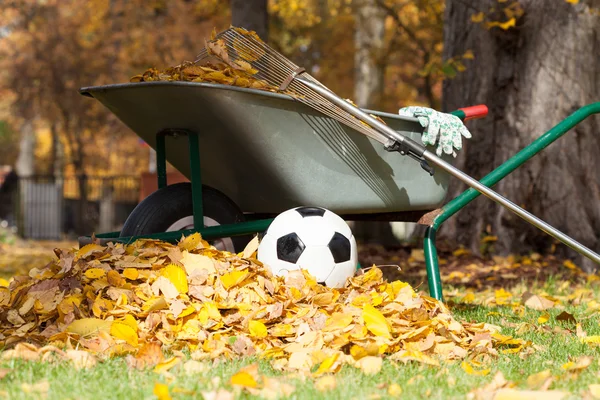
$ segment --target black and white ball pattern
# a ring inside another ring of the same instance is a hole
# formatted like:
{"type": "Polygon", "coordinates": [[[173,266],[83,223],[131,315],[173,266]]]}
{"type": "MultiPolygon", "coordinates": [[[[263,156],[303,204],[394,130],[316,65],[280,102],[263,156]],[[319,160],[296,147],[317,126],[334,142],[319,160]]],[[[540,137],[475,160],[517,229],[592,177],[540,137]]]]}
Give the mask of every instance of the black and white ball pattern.
{"type": "Polygon", "coordinates": [[[355,239],[348,224],[340,217],[331,211],[318,207],[298,207],[279,214],[271,224],[263,237],[258,249],[258,259],[264,264],[270,267],[275,275],[284,275],[290,270],[304,269],[316,277],[317,281],[330,287],[343,287],[348,277],[354,276],[357,266],[357,249],[355,239]]]}

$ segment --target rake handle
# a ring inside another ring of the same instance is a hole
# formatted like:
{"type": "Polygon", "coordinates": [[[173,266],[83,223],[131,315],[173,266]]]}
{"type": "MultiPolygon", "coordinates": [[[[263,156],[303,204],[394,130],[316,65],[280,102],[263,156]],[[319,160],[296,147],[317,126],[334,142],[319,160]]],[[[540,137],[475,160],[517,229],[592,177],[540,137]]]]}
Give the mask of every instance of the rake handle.
{"type": "Polygon", "coordinates": [[[596,253],[517,205],[445,161],[429,151],[423,146],[404,136],[339,97],[320,85],[306,80],[299,76],[294,79],[312,89],[345,111],[376,129],[390,140],[383,144],[390,149],[396,143],[400,144],[400,148],[405,149],[415,157],[425,160],[447,172],[472,188],[489,198],[556,239],[560,241],[579,253],[599,264],[600,264],[600,256],[596,253]]]}

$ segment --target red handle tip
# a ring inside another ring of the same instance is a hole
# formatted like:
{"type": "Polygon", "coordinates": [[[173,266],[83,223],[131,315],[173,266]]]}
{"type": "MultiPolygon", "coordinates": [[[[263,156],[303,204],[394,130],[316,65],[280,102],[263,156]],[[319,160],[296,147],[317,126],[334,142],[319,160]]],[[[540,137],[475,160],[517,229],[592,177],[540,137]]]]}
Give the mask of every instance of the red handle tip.
{"type": "Polygon", "coordinates": [[[477,105],[463,108],[459,108],[465,113],[465,121],[467,120],[481,118],[487,116],[488,112],[488,108],[486,105],[482,104],[481,105],[477,105]]]}

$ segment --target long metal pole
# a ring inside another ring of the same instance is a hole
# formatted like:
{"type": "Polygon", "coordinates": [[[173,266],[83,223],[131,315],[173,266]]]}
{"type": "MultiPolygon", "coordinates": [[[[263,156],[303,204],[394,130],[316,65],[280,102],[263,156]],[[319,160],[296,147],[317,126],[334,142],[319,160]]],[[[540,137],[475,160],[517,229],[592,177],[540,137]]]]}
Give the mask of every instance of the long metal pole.
{"type": "Polygon", "coordinates": [[[600,264],[600,255],[591,250],[573,239],[497,193],[425,149],[425,147],[400,134],[356,107],[345,101],[327,89],[318,84],[301,78],[301,76],[296,79],[317,92],[345,111],[365,122],[390,138],[390,139],[402,144],[416,155],[421,157],[449,173],[471,187],[519,216],[525,220],[568,246],[574,250],[599,264],[600,264]]]}
{"type": "Polygon", "coordinates": [[[600,255],[591,250],[532,214],[513,203],[466,174],[459,170],[429,151],[425,151],[422,156],[428,161],[441,168],[479,192],[508,209],[536,227],[565,244],[574,250],[594,261],[600,265],[600,255]]]}

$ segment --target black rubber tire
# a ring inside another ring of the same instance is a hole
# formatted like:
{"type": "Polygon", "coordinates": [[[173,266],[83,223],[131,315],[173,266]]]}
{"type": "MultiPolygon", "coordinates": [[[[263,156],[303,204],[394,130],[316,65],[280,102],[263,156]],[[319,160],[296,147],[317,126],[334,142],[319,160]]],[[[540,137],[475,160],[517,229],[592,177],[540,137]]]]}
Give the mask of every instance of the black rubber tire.
{"type": "MultiPolygon", "coordinates": [[[[125,222],[120,234],[121,237],[136,236],[164,232],[177,220],[193,215],[192,190],[191,183],[185,182],[167,186],[152,193],[136,206],[125,222]]],[[[243,213],[235,203],[223,193],[213,188],[203,185],[202,189],[203,199],[203,209],[204,215],[213,219],[222,225],[243,222],[245,219],[243,213]]],[[[231,237],[236,252],[242,251],[252,237],[248,235],[231,237]]]]}

